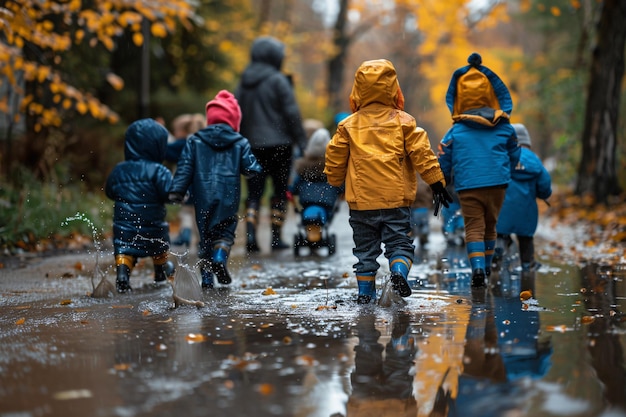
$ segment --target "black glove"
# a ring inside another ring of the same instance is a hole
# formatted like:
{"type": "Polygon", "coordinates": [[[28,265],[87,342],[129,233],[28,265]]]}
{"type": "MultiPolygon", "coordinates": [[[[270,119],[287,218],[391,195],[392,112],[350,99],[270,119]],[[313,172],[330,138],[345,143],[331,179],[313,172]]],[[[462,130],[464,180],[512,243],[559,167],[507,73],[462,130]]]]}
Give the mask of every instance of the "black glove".
{"type": "Polygon", "coordinates": [[[435,183],[430,185],[433,194],[434,212],[434,216],[438,215],[441,204],[448,209],[449,205],[453,200],[441,182],[435,183]]]}
{"type": "Polygon", "coordinates": [[[173,192],[168,194],[168,200],[170,203],[177,204],[181,204],[184,200],[184,195],[180,193],[173,192]]]}

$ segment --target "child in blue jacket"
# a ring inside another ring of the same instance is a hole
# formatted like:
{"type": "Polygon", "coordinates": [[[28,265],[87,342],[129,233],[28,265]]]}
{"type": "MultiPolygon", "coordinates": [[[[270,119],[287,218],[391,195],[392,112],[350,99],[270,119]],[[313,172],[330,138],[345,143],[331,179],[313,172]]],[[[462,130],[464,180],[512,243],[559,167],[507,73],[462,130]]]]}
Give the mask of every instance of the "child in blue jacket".
{"type": "Polygon", "coordinates": [[[473,52],[468,59],[468,65],[458,69],[453,73],[446,96],[446,102],[452,115],[453,125],[444,136],[439,145],[439,161],[447,183],[453,181],[458,194],[464,219],[466,248],[472,270],[472,283],[474,287],[484,286],[486,276],[490,274],[491,263],[496,243],[496,225],[507,187],[511,178],[511,171],[519,160],[520,152],[515,132],[509,121],[513,104],[507,87],[496,74],[482,64],[482,59],[479,54],[473,52]]]}
{"type": "Polygon", "coordinates": [[[248,140],[239,133],[241,118],[241,110],[235,97],[229,91],[221,90],[206,106],[207,127],[197,132],[188,138],[180,156],[170,192],[170,202],[183,202],[185,194],[191,185],[194,191],[194,205],[200,240],[198,256],[201,261],[202,288],[213,288],[215,275],[220,284],[230,284],[232,279],[227,269],[227,261],[234,239],[238,220],[237,216],[241,195],[241,175],[249,178],[263,171],[252,152],[248,140]]]}
{"type": "Polygon", "coordinates": [[[513,124],[521,150],[520,159],[512,173],[512,179],[507,189],[503,205],[497,223],[498,242],[496,249],[497,256],[501,256],[512,243],[512,234],[516,235],[518,242],[522,271],[530,271],[538,269],[540,265],[534,259],[534,236],[538,223],[538,213],[537,198],[545,200],[551,196],[552,192],[550,175],[538,157],[531,149],[531,139],[527,129],[523,124],[513,124]]]}
{"type": "Polygon", "coordinates": [[[173,270],[173,265],[167,260],[169,247],[169,225],[165,220],[169,189],[172,183],[172,174],[162,163],[165,157],[168,137],[168,131],[154,119],[142,119],[134,122],[129,126],[125,134],[125,161],[118,163],[108,177],[105,188],[106,196],[114,201],[113,234],[114,255],[117,271],[116,288],[119,293],[125,293],[132,290],[129,279],[132,269],[140,257],[152,257],[154,265],[155,281],[162,283],[173,270]]]}
{"type": "Polygon", "coordinates": [[[304,156],[296,161],[294,165],[295,176],[289,189],[293,196],[298,196],[299,203],[303,210],[302,217],[305,222],[311,222],[322,226],[330,222],[334,213],[336,201],[343,192],[343,188],[330,185],[324,172],[325,157],[326,147],[330,140],[330,132],[323,127],[314,131],[310,138],[304,151],[304,156]]]}

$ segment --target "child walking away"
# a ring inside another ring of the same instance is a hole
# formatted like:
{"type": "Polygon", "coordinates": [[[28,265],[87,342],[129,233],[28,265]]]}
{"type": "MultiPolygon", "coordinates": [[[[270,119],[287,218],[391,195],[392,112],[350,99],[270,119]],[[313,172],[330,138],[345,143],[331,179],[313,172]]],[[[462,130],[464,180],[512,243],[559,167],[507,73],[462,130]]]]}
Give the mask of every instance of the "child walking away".
{"type": "Polygon", "coordinates": [[[341,121],[326,150],[325,171],[329,184],[336,186],[345,185],[345,197],[350,209],[350,219],[355,247],[353,253],[359,261],[354,265],[358,287],[357,303],[366,304],[376,299],[375,277],[380,265],[376,259],[382,252],[380,243],[385,243],[385,256],[389,261],[392,283],[395,291],[402,297],[409,297],[412,291],[407,281],[408,274],[413,262],[415,248],[411,243],[410,207],[416,196],[417,172],[432,189],[434,199],[446,205],[451,200],[445,189],[445,181],[436,156],[431,148],[427,133],[416,125],[415,118],[403,111],[404,100],[393,64],[389,60],[380,59],[363,62],[356,72],[349,100],[353,114],[341,121]]]}
{"type": "Polygon", "coordinates": [[[485,286],[485,279],[490,273],[491,263],[496,243],[496,225],[498,217],[511,176],[511,169],[518,163],[520,151],[514,130],[508,121],[513,105],[508,89],[498,76],[488,68],[482,65],[482,58],[476,53],[472,53],[468,59],[468,65],[458,69],[453,73],[446,96],[446,102],[452,115],[453,125],[444,136],[439,145],[439,160],[447,182],[450,182],[454,172],[454,185],[458,194],[464,220],[466,248],[472,270],[472,286],[477,287],[485,286]]]}
{"type": "Polygon", "coordinates": [[[537,198],[545,200],[551,196],[552,192],[550,175],[538,157],[531,149],[531,139],[527,129],[523,124],[513,124],[521,150],[520,159],[512,173],[512,180],[507,188],[503,205],[496,226],[498,236],[496,250],[496,258],[493,263],[497,263],[512,243],[512,234],[516,235],[518,242],[522,272],[533,271],[541,267],[534,259],[534,236],[538,222],[538,213],[537,198]]]}
{"type": "Polygon", "coordinates": [[[249,141],[239,133],[241,118],[241,112],[236,99],[229,91],[221,90],[214,98],[206,104],[206,127],[189,137],[179,159],[170,192],[170,201],[178,203],[182,202],[190,185],[194,191],[194,204],[200,240],[198,256],[201,261],[202,288],[213,288],[215,275],[220,284],[230,284],[232,280],[227,268],[227,260],[234,242],[241,191],[241,174],[248,178],[263,171],[251,151],[249,141]]]}
{"type": "Polygon", "coordinates": [[[106,196],[114,201],[113,234],[114,255],[117,271],[116,288],[119,293],[125,293],[131,290],[130,279],[131,272],[139,257],[153,257],[155,282],[164,282],[173,272],[173,264],[167,260],[169,247],[169,225],[165,220],[169,189],[172,183],[172,174],[162,163],[165,156],[168,137],[168,131],[154,119],[142,119],[134,122],[129,126],[125,134],[125,161],[117,164],[107,179],[105,189],[106,196]]]}

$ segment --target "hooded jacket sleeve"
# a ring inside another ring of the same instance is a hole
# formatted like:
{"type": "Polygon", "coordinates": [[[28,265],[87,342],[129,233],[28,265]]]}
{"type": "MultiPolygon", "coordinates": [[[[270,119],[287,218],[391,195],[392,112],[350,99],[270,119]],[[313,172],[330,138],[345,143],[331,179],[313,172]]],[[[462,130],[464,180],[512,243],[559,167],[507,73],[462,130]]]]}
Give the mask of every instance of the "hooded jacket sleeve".
{"type": "Polygon", "coordinates": [[[451,184],[452,170],[453,139],[450,129],[444,136],[439,144],[438,149],[438,158],[441,169],[445,177],[446,184],[451,184]]]}
{"type": "Polygon", "coordinates": [[[259,174],[263,171],[261,166],[252,152],[251,147],[247,139],[246,138],[242,145],[241,162],[241,174],[245,176],[246,178],[250,178],[259,174]]]}
{"type": "Polygon", "coordinates": [[[551,182],[551,177],[546,168],[542,165],[540,160],[537,158],[540,164],[540,172],[538,176],[536,187],[536,194],[538,198],[542,199],[546,199],[550,197],[552,193],[551,182]]]}
{"type": "Polygon", "coordinates": [[[341,127],[333,136],[326,149],[325,160],[325,165],[324,172],[327,176],[327,180],[329,184],[338,187],[342,186],[344,184],[347,172],[348,161],[350,153],[348,140],[342,133],[341,127]]]}
{"type": "Polygon", "coordinates": [[[191,140],[187,140],[179,158],[176,170],[174,176],[170,192],[174,193],[185,194],[191,184],[193,178],[194,166],[195,161],[193,155],[194,154],[195,142],[191,140]]]}
{"type": "Polygon", "coordinates": [[[409,131],[406,137],[405,145],[406,151],[414,166],[424,181],[430,185],[439,182],[445,182],[444,177],[437,157],[433,151],[426,131],[419,127],[409,126],[409,131]]]}
{"type": "Polygon", "coordinates": [[[507,142],[507,149],[509,156],[511,167],[511,172],[516,167],[520,159],[521,155],[521,148],[518,143],[516,136],[511,136],[507,142]]]}
{"type": "Polygon", "coordinates": [[[301,114],[294,93],[293,88],[289,83],[284,75],[280,73],[281,77],[279,81],[275,83],[281,102],[286,125],[289,135],[300,150],[302,154],[307,144],[307,137],[303,127],[301,114]]]}

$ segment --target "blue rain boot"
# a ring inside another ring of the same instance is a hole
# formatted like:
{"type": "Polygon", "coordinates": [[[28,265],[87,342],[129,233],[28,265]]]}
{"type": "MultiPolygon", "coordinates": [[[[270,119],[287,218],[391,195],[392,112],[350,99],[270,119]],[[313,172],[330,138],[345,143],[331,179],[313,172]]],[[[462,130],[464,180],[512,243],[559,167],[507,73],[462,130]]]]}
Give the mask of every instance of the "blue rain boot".
{"type": "Polygon", "coordinates": [[[407,281],[408,274],[412,264],[411,260],[403,256],[398,257],[394,257],[390,259],[390,264],[391,280],[394,290],[402,297],[408,297],[413,293],[407,281]]]}
{"type": "Polygon", "coordinates": [[[213,273],[209,270],[204,268],[201,268],[201,285],[203,289],[210,289],[214,288],[214,277],[213,273]]]}
{"type": "Polygon", "coordinates": [[[481,241],[482,242],[467,242],[466,248],[472,271],[472,287],[480,287],[485,286],[486,269],[485,262],[485,243],[481,241]]]}
{"type": "Polygon", "coordinates": [[[368,304],[376,300],[375,273],[371,272],[372,273],[365,273],[357,274],[356,278],[357,278],[358,291],[357,304],[368,304]]]}
{"type": "Polygon", "coordinates": [[[229,253],[229,247],[224,245],[216,245],[213,250],[211,263],[210,265],[211,269],[216,276],[219,283],[224,285],[229,284],[233,281],[227,269],[227,261],[229,253]]]}

